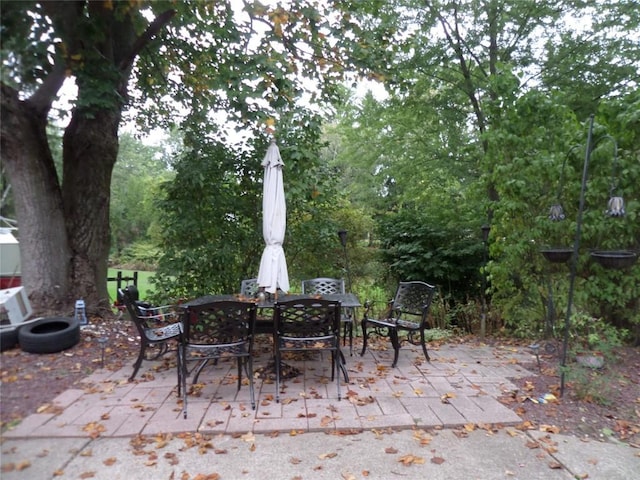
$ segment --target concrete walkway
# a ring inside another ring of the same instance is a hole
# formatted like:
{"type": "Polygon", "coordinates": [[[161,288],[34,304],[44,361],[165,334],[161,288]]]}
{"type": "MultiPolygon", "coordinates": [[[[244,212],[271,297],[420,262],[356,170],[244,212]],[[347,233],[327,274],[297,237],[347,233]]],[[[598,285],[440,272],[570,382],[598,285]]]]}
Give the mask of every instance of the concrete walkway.
{"type": "MultiPolygon", "coordinates": [[[[449,344],[431,349],[432,363],[425,362],[419,350],[404,346],[397,369],[390,369],[392,352],[377,344],[378,350],[369,350],[364,357],[346,355],[350,381],[342,384],[343,399],[338,401],[328,359],[286,360],[302,374],[286,381],[280,404],[275,402],[275,382],[256,379],[257,409],[251,410],[248,385],[237,391],[235,362],[221,362],[204,370],[188,401],[188,419],[183,419],[181,402],[176,395],[176,371],[169,361],[145,362],[136,382],[127,382],[131,367],[112,372],[106,367],[87,378],[80,387],[64,392],[47,408],[33,414],[2,436],[2,478],[44,478],[152,478],[276,478],[390,478],[399,474],[416,478],[631,479],[640,472],[638,450],[625,445],[583,441],[571,437],[519,430],[520,417],[497,400],[500,395],[516,388],[508,379],[533,375],[518,364],[532,359],[527,349],[449,344]]],[[[257,357],[254,368],[266,367],[271,355],[266,350],[257,357]]]]}

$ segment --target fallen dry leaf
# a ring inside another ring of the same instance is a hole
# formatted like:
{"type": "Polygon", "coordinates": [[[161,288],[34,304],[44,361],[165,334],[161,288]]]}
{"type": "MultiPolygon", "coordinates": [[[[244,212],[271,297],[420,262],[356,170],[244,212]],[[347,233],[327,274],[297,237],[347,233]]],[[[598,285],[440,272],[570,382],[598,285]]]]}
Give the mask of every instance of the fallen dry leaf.
{"type": "Polygon", "coordinates": [[[405,466],[409,466],[413,464],[424,464],[425,462],[424,458],[420,457],[410,454],[402,456],[397,460],[405,466]]]}
{"type": "Polygon", "coordinates": [[[103,425],[97,422],[90,422],[83,427],[83,431],[88,432],[89,436],[94,439],[100,436],[102,432],[106,431],[106,427],[103,425]]]}
{"type": "Polygon", "coordinates": [[[394,454],[398,453],[398,450],[393,447],[389,447],[385,448],[385,453],[390,454],[394,454]]]}
{"type": "Polygon", "coordinates": [[[23,460],[20,462],[16,463],[16,471],[20,472],[24,470],[25,470],[31,466],[31,462],[28,460],[23,460]]]}
{"type": "Polygon", "coordinates": [[[445,394],[441,396],[441,402],[446,404],[450,403],[449,400],[449,399],[453,398],[457,398],[456,397],[455,393],[454,393],[448,392],[450,393],[445,393],[445,394]]]}
{"type": "Polygon", "coordinates": [[[469,432],[465,430],[453,430],[453,434],[458,438],[467,438],[469,434],[469,432]]]}
{"type": "Polygon", "coordinates": [[[115,464],[117,461],[118,460],[114,457],[109,457],[103,461],[103,464],[107,466],[111,466],[115,464]]]}
{"type": "Polygon", "coordinates": [[[539,430],[544,432],[553,433],[555,434],[560,433],[560,428],[554,425],[546,425],[542,424],[544,425],[540,425],[539,430]]]}
{"type": "Polygon", "coordinates": [[[193,477],[193,480],[220,480],[221,477],[218,473],[204,474],[199,473],[193,477]]]}
{"type": "Polygon", "coordinates": [[[337,456],[337,453],[331,452],[329,453],[325,453],[318,455],[318,458],[321,459],[333,458],[337,456]]]}

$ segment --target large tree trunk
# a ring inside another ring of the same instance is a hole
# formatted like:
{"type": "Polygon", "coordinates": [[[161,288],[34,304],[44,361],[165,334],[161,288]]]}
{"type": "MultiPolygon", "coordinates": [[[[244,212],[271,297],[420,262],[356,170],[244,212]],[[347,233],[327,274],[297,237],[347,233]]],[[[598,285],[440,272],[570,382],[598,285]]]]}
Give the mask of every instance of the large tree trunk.
{"type": "Polygon", "coordinates": [[[17,92],[3,84],[2,89],[1,132],[1,144],[2,160],[11,182],[19,228],[22,280],[35,308],[58,309],[66,304],[70,277],[71,253],[68,242],[62,198],[54,163],[46,135],[47,117],[28,100],[20,101],[17,92]]]}
{"type": "Polygon", "coordinates": [[[139,10],[124,2],[116,3],[98,1],[74,2],[42,2],[64,47],[56,50],[56,62],[29,98],[24,91],[22,100],[18,91],[3,82],[1,92],[1,153],[13,191],[18,221],[23,282],[37,314],[48,312],[71,313],[76,299],[84,298],[89,313],[98,313],[110,304],[107,292],[107,266],[110,240],[109,221],[110,181],[118,150],[118,127],[127,97],[127,87],[134,61],[141,51],[175,14],[172,9],[162,13],[140,35],[136,35],[136,23],[140,18],[139,10]],[[58,177],[46,135],[49,110],[68,72],[75,74],[80,100],[64,133],[62,181],[58,177]]]}
{"type": "Polygon", "coordinates": [[[46,120],[26,101],[19,101],[17,92],[3,85],[2,100],[2,157],[12,184],[18,221],[23,285],[27,290],[34,308],[41,313],[52,311],[71,313],[75,299],[83,298],[93,313],[108,307],[110,303],[107,291],[107,266],[110,240],[109,227],[109,207],[111,174],[117,158],[118,146],[117,132],[121,114],[119,109],[99,112],[89,119],[76,110],[64,135],[62,189],[59,183],[45,131],[46,120]]]}
{"type": "Polygon", "coordinates": [[[117,158],[118,146],[118,127],[120,120],[120,110],[101,111],[89,118],[76,110],[69,125],[65,131],[63,151],[64,164],[62,194],[64,203],[68,236],[72,254],[71,278],[76,298],[83,298],[87,304],[99,308],[108,308],[110,303],[107,291],[107,275],[110,240],[109,211],[111,174],[117,158]]]}

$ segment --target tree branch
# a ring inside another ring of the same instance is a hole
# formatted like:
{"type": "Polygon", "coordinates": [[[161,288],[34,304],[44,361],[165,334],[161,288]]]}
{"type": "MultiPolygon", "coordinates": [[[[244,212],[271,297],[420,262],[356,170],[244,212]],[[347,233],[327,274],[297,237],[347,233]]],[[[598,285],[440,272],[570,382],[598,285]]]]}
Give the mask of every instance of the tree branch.
{"type": "Polygon", "coordinates": [[[48,74],[40,86],[28,100],[38,114],[46,116],[51,108],[52,104],[64,82],[66,77],[66,68],[64,59],[57,55],[57,60],[53,67],[52,71],[48,74]]]}
{"type": "Polygon", "coordinates": [[[120,63],[118,67],[122,71],[128,70],[134,63],[136,58],[145,46],[150,42],[153,37],[157,35],[162,28],[175,16],[176,12],[175,10],[167,10],[156,17],[142,35],[137,38],[129,53],[120,63]]]}
{"type": "MultiPolygon", "coordinates": [[[[57,32],[62,36],[68,51],[73,51],[75,48],[75,37],[78,19],[81,15],[84,7],[84,1],[73,2],[57,1],[55,2],[43,2],[42,6],[44,11],[52,20],[57,32]]],[[[47,115],[56,97],[66,78],[67,58],[57,47],[56,50],[54,64],[42,83],[34,93],[28,100],[39,115],[47,115]]]]}

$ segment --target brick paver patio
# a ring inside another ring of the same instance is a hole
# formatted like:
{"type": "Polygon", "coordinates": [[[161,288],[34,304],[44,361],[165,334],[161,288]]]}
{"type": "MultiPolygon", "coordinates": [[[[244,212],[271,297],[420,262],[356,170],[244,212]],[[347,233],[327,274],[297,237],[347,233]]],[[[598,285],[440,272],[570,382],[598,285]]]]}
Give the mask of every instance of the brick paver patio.
{"type": "MultiPolygon", "coordinates": [[[[300,370],[300,375],[285,381],[280,403],[275,403],[275,383],[268,379],[255,379],[257,407],[251,410],[248,384],[236,391],[236,363],[224,361],[206,367],[200,377],[200,383],[188,399],[188,419],[183,419],[182,406],[176,390],[176,371],[169,360],[144,363],[135,382],[127,382],[131,366],[115,371],[104,368],[87,377],[78,388],[69,390],[58,396],[48,409],[28,416],[14,429],[4,433],[4,438],[39,437],[133,436],[196,431],[231,434],[329,430],[354,431],[391,428],[428,427],[452,427],[473,423],[518,424],[522,419],[496,399],[503,393],[516,388],[508,379],[535,374],[521,367],[518,362],[530,361],[532,353],[524,349],[457,344],[448,344],[430,348],[431,362],[426,362],[419,349],[403,345],[397,368],[391,370],[392,350],[383,342],[375,342],[362,358],[356,345],[352,356],[344,348],[350,380],[347,385],[342,379],[342,400],[338,401],[335,382],[330,380],[330,362],[328,358],[313,357],[305,360],[287,360],[287,364],[300,370]]],[[[254,362],[254,368],[265,367],[271,358],[268,350],[263,347],[254,362]]]]}

